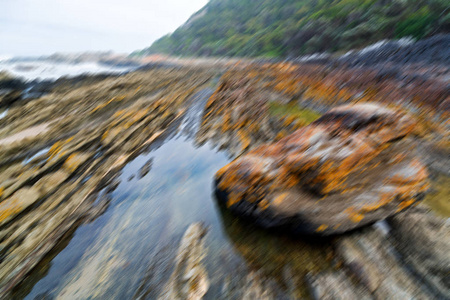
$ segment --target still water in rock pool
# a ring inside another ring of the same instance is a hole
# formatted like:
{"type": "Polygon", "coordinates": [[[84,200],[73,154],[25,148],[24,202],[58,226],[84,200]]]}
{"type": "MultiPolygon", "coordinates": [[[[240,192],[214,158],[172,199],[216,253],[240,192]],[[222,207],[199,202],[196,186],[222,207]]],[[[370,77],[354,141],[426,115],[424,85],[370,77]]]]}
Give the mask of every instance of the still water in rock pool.
{"type": "Polygon", "coordinates": [[[316,243],[278,234],[265,232],[237,220],[218,206],[215,200],[213,181],[215,172],[231,160],[226,152],[217,150],[209,143],[198,145],[195,140],[196,130],[200,123],[204,103],[211,93],[208,89],[197,94],[181,125],[170,134],[154,143],[152,149],[134,159],[123,169],[118,187],[109,195],[109,206],[103,214],[89,223],[82,225],[61,245],[60,249],[39,266],[29,279],[32,283],[25,284],[16,291],[18,298],[35,299],[134,299],[144,290],[150,299],[155,298],[172,271],[173,259],[184,231],[192,222],[203,222],[209,230],[205,239],[207,250],[204,260],[211,286],[205,298],[212,299],[237,295],[257,279],[267,281],[282,295],[305,296],[304,275],[308,272],[314,272],[328,267],[327,257],[332,253],[326,242],[316,243]],[[149,173],[143,172],[143,168],[150,167],[149,173]]]}

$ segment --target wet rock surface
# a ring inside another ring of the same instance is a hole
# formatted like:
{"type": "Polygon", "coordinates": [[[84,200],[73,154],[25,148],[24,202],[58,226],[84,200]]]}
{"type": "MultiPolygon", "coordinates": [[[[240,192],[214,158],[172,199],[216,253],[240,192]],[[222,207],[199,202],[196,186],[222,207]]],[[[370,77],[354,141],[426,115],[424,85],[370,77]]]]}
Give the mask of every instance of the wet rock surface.
{"type": "Polygon", "coordinates": [[[209,287],[209,281],[207,273],[204,266],[202,264],[202,260],[206,253],[203,240],[207,230],[200,224],[196,223],[189,226],[184,235],[181,241],[177,255],[175,259],[175,268],[166,286],[158,299],[201,299],[206,293],[209,287]]]}
{"type": "Polygon", "coordinates": [[[367,290],[355,283],[342,271],[326,272],[312,276],[312,275],[307,279],[310,286],[311,292],[313,299],[321,299],[325,300],[340,299],[375,299],[367,290]]]}
{"type": "Polygon", "coordinates": [[[448,298],[450,295],[450,283],[448,275],[450,271],[450,257],[449,253],[450,245],[450,221],[448,218],[440,217],[431,212],[426,206],[421,205],[406,213],[402,213],[390,219],[389,222],[392,228],[392,241],[398,251],[405,259],[408,265],[412,267],[413,272],[420,278],[425,281],[429,288],[435,292],[443,298],[448,298]]]}
{"type": "Polygon", "coordinates": [[[333,109],[311,124],[274,144],[264,145],[257,148],[240,157],[217,173],[217,184],[218,196],[230,209],[238,214],[252,218],[265,227],[283,226],[298,232],[325,234],[340,233],[383,219],[404,209],[422,198],[427,188],[427,172],[421,162],[414,154],[414,145],[408,138],[414,129],[414,122],[403,114],[372,104],[361,104],[333,109]]]}
{"type": "MultiPolygon", "coordinates": [[[[83,78],[78,88],[67,89],[73,82],[64,82],[52,89],[43,97],[27,102],[21,102],[10,108],[6,117],[0,120],[0,157],[2,165],[0,178],[0,298],[6,297],[55,246],[68,232],[72,231],[86,220],[93,219],[106,209],[108,197],[96,198],[101,191],[110,192],[117,186],[116,180],[120,171],[129,161],[147,148],[166,130],[180,119],[186,109],[185,102],[197,89],[201,89],[211,78],[213,73],[197,70],[186,69],[182,71],[166,70],[156,70],[131,74],[120,77],[105,77],[83,78]],[[191,82],[186,85],[185,78],[191,82]]],[[[68,288],[67,294],[76,293],[68,288]]]]}
{"type": "Polygon", "coordinates": [[[26,85],[21,79],[14,78],[6,72],[0,71],[0,109],[6,108],[10,106],[16,102],[22,99],[22,91],[26,85]]]}
{"type": "MultiPolygon", "coordinates": [[[[415,146],[408,121],[395,112],[399,106],[419,121],[419,134],[427,139],[427,147],[419,148],[432,172],[448,173],[448,150],[448,94],[444,84],[449,68],[431,69],[424,65],[385,70],[375,66],[368,69],[312,64],[283,64],[245,64],[227,65],[216,90],[206,105],[202,123],[195,138],[200,143],[210,143],[225,150],[234,158],[268,142],[280,141],[280,147],[294,158],[302,152],[303,138],[286,137],[298,130],[311,134],[309,144],[319,146],[310,140],[316,132],[325,137],[320,149],[300,160],[289,160],[292,170],[279,176],[282,188],[291,181],[280,179],[297,175],[293,170],[303,161],[323,167],[328,172],[320,173],[304,164],[302,183],[318,208],[333,211],[319,193],[345,201],[343,195],[355,196],[356,192],[377,203],[377,186],[384,177],[393,194],[409,195],[403,199],[392,199],[373,212],[370,207],[355,207],[364,211],[348,212],[348,229],[383,218],[415,202],[423,166],[415,161],[415,152],[405,150],[415,146]],[[305,127],[335,106],[355,102],[377,102],[389,107],[388,113],[382,108],[376,118],[367,117],[374,113],[326,116],[318,123],[305,127]],[[314,160],[324,148],[329,160],[341,165],[341,156],[349,152],[371,157],[371,162],[356,161],[357,168],[347,167],[345,174],[314,160]],[[345,129],[333,131],[333,122],[339,122],[345,129]],[[385,113],[399,122],[388,122],[382,117],[385,113]],[[360,184],[347,188],[345,178],[360,184]],[[358,136],[352,142],[355,148],[345,146],[352,136],[358,136]],[[396,152],[407,152],[406,157],[395,157],[396,152]],[[358,117],[355,123],[349,116],[358,117]]],[[[130,282],[147,281],[131,292],[139,299],[178,295],[209,299],[327,299],[332,298],[353,299],[448,299],[448,219],[436,216],[427,209],[406,211],[390,218],[387,232],[373,225],[339,236],[329,237],[320,243],[254,228],[230,215],[220,222],[228,242],[222,244],[196,230],[180,246],[182,231],[167,248],[160,249],[161,237],[173,234],[169,225],[184,218],[186,207],[179,202],[174,210],[183,211],[174,217],[164,210],[154,208],[149,219],[157,219],[155,227],[145,233],[157,249],[135,265],[126,254],[127,246],[144,244],[141,237],[134,239],[133,232],[143,229],[126,225],[134,218],[124,218],[106,228],[102,238],[84,253],[82,262],[57,290],[42,292],[38,297],[84,298],[114,295],[130,282]],[[146,279],[136,272],[126,280],[114,276],[129,268],[148,268],[146,279]],[[304,288],[307,280],[310,292],[304,288]],[[206,246],[214,248],[206,253],[206,246]]],[[[64,248],[70,235],[82,224],[95,220],[108,209],[110,194],[120,183],[118,174],[138,155],[153,145],[181,119],[192,95],[209,84],[220,70],[164,65],[121,76],[84,76],[36,86],[41,98],[14,102],[0,122],[0,139],[10,139],[0,145],[0,298],[11,298],[11,291],[19,289],[13,298],[23,298],[27,293],[20,285],[27,281],[28,290],[52,267],[55,248],[64,248]],[[34,134],[24,135],[31,127],[34,134]]],[[[129,184],[151,177],[160,162],[146,159],[141,168],[133,171],[134,179],[129,184]]],[[[280,154],[268,146],[260,146],[266,150],[251,154],[263,158],[263,164],[280,166],[288,160],[271,161],[280,154]]],[[[439,190],[435,195],[443,204],[448,195],[444,182],[432,188],[439,190]]],[[[263,202],[254,209],[248,206],[254,217],[260,218],[269,212],[263,202]]],[[[167,177],[186,178],[186,174],[176,172],[167,177]]],[[[321,235],[336,230],[322,226],[321,235]]],[[[318,223],[311,230],[316,231],[323,223],[318,223]]],[[[257,163],[251,158],[248,163],[253,167],[257,163]]],[[[279,190],[266,193],[276,195],[279,190]]],[[[189,199],[189,207],[196,202],[189,199]]]]}
{"type": "MultiPolygon", "coordinates": [[[[448,92],[445,86],[448,74],[448,65],[430,66],[422,64],[404,65],[398,60],[394,68],[378,65],[379,61],[369,63],[369,68],[360,67],[346,68],[317,63],[305,64],[276,64],[236,66],[222,76],[220,85],[208,103],[198,139],[202,141],[207,138],[236,155],[244,154],[251,150],[247,145],[251,145],[255,148],[268,141],[277,141],[304,125],[304,112],[293,114],[295,107],[306,108],[323,114],[336,105],[363,102],[374,102],[390,108],[405,110],[417,121],[415,133],[424,138],[419,144],[413,143],[423,160],[435,177],[442,178],[442,174],[448,174],[448,143],[449,139],[448,116],[448,92]],[[283,118],[273,122],[273,113],[268,104],[274,100],[281,105],[283,118]],[[291,125],[294,120],[299,123],[280,132],[277,126],[286,122],[291,125]]],[[[403,254],[398,242],[391,238],[389,227],[382,230],[371,226],[366,230],[350,233],[342,237],[334,237],[333,245],[337,261],[335,270],[318,272],[312,269],[307,277],[310,285],[310,296],[319,299],[339,298],[352,299],[382,299],[388,295],[393,298],[414,298],[435,299],[448,298],[448,294],[443,294],[427,283],[427,270],[423,268],[413,271],[408,260],[415,259],[412,251],[403,254]],[[389,277],[389,272],[395,272],[401,279],[383,282],[380,289],[369,290],[369,284],[363,278],[371,278],[374,272],[380,274],[378,278],[389,277]],[[345,260],[343,242],[361,252],[358,265],[352,259],[353,252],[345,260]]],[[[426,205],[430,205],[445,216],[439,217],[427,210],[422,217],[437,222],[448,217],[448,198],[447,179],[442,179],[432,181],[432,194],[426,196],[426,205]]],[[[404,222],[402,243],[404,248],[414,236],[408,228],[418,228],[411,222],[404,222]]],[[[429,233],[436,239],[446,240],[440,229],[429,233]]],[[[433,280],[444,282],[447,276],[438,271],[433,280]]],[[[431,256],[435,264],[446,259],[431,256]]],[[[299,283],[288,281],[285,285],[300,287],[299,283]]],[[[397,217],[407,216],[410,208],[402,213],[397,217]]],[[[414,50],[406,46],[407,51],[414,55],[414,50]]],[[[299,295],[291,292],[290,297],[295,299],[299,295]]],[[[305,257],[304,261],[315,261],[305,257]]],[[[300,280],[305,279],[301,271],[300,280]]],[[[358,56],[348,56],[352,59],[358,56]]]]}
{"type": "Polygon", "coordinates": [[[426,287],[423,281],[413,275],[398,255],[395,249],[383,232],[377,228],[365,228],[364,230],[342,238],[338,239],[335,244],[337,256],[340,258],[345,269],[349,271],[369,295],[373,295],[375,299],[429,299],[437,296],[426,287]]]}

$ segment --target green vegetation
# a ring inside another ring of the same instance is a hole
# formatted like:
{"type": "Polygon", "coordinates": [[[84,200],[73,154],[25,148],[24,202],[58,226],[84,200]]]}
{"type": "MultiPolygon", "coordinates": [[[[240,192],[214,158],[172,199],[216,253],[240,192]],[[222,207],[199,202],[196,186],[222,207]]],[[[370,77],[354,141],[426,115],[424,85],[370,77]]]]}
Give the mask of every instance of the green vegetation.
{"type": "Polygon", "coordinates": [[[301,122],[302,125],[305,126],[318,119],[321,115],[309,109],[301,108],[295,104],[283,104],[276,102],[269,102],[269,112],[273,115],[279,117],[293,117],[301,122]]]}
{"type": "Polygon", "coordinates": [[[331,52],[362,47],[380,40],[407,37],[421,38],[450,31],[450,2],[446,0],[210,0],[210,2],[173,33],[161,38],[148,48],[132,54],[143,55],[155,53],[190,56],[219,56],[284,57],[326,51],[331,52]]]}
{"type": "Polygon", "coordinates": [[[450,191],[450,178],[444,175],[442,175],[432,182],[432,189],[431,193],[427,194],[425,198],[424,203],[426,204],[437,213],[445,217],[450,217],[450,203],[449,199],[450,191]]]}

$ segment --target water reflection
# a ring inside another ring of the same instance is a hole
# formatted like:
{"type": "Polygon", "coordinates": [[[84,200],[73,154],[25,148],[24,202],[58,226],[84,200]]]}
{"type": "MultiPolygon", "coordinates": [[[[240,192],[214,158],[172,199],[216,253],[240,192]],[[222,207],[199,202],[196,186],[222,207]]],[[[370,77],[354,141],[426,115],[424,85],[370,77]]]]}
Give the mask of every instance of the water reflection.
{"type": "Polygon", "coordinates": [[[275,230],[268,231],[257,227],[246,221],[238,219],[233,215],[222,205],[218,205],[224,230],[230,242],[239,255],[244,259],[246,264],[250,270],[254,270],[259,272],[263,278],[269,278],[274,279],[282,290],[280,294],[290,297],[308,297],[308,292],[304,280],[305,275],[309,273],[316,273],[322,271],[331,267],[331,260],[333,256],[330,240],[329,238],[313,239],[312,237],[300,236],[294,236],[275,230]]]}
{"type": "Polygon", "coordinates": [[[230,161],[226,153],[218,151],[209,143],[199,146],[193,139],[199,123],[204,102],[210,95],[210,91],[204,91],[194,96],[194,103],[180,126],[152,145],[150,151],[137,157],[125,166],[120,177],[120,184],[110,195],[110,204],[105,213],[89,224],[84,224],[77,229],[64,249],[51,255],[24,286],[16,292],[18,296],[28,293],[26,299],[46,298],[67,299],[131,299],[137,295],[144,295],[151,299],[158,295],[158,291],[170,274],[172,261],[180,239],[187,227],[194,222],[203,222],[209,229],[206,239],[208,250],[205,261],[211,284],[206,299],[216,299],[220,296],[228,298],[239,297],[239,292],[246,288],[249,275],[255,272],[281,296],[306,296],[302,279],[307,272],[314,272],[328,267],[327,257],[331,252],[326,242],[316,243],[302,241],[288,236],[266,232],[239,221],[217,205],[214,197],[213,178],[218,169],[230,161]],[[143,167],[151,168],[149,172],[142,172],[143,167]],[[30,286],[39,280],[30,291],[30,286]]]}
{"type": "Polygon", "coordinates": [[[8,110],[10,109],[6,109],[0,112],[0,120],[6,117],[8,113],[8,110]]]}

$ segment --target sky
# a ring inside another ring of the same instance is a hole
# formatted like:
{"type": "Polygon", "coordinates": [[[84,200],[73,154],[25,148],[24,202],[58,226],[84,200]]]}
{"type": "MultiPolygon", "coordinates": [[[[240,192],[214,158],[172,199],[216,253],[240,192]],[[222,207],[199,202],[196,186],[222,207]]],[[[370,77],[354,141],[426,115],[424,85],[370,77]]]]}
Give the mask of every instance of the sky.
{"type": "Polygon", "coordinates": [[[33,56],[51,54],[57,52],[72,52],[112,50],[119,53],[129,53],[135,50],[147,47],[154,41],[165,34],[172,32],[186,21],[192,14],[200,9],[206,4],[208,0],[61,0],[0,0],[0,56],[33,56]]]}

